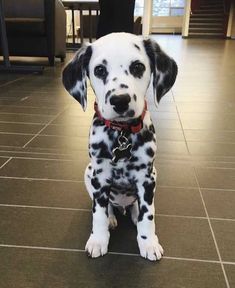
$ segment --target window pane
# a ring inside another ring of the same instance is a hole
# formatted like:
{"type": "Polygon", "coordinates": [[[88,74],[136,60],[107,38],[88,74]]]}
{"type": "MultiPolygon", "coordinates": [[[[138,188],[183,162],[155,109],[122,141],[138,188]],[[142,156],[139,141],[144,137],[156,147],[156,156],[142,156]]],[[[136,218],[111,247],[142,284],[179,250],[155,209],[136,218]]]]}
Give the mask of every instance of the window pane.
{"type": "Polygon", "coordinates": [[[171,7],[184,7],[185,5],[185,0],[171,0],[171,7]]]}
{"type": "Polygon", "coordinates": [[[153,10],[153,16],[169,16],[170,14],[170,9],[168,8],[157,8],[153,10]]]}
{"type": "Polygon", "coordinates": [[[178,9],[180,8],[176,9],[172,8],[171,11],[171,16],[180,16],[184,15],[184,9],[183,8],[181,9],[182,8],[178,9]]]}
{"type": "Polygon", "coordinates": [[[143,14],[144,0],[136,0],[135,2],[135,6],[134,15],[137,16],[142,16],[143,14]]]}
{"type": "Polygon", "coordinates": [[[153,0],[153,8],[158,7],[165,8],[169,8],[170,6],[170,0],[153,0]]]}

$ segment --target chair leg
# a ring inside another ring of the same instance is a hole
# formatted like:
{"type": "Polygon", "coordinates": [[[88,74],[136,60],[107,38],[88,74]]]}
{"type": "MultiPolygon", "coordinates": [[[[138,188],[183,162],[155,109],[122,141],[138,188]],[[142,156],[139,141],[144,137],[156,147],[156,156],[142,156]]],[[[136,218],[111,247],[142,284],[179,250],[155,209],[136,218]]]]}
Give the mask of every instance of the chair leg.
{"type": "Polygon", "coordinates": [[[54,55],[52,56],[48,56],[48,58],[50,66],[54,66],[55,64],[55,59],[54,55]]]}

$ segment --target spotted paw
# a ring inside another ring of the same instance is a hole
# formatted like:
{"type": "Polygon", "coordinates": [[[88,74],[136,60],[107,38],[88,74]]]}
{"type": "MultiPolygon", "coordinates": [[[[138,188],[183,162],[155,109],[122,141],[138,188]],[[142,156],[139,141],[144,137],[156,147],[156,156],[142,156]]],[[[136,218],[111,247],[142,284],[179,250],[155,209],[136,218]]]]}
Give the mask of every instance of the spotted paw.
{"type": "Polygon", "coordinates": [[[108,232],[105,236],[103,235],[98,237],[93,234],[91,234],[86,244],[85,249],[88,254],[91,258],[96,258],[104,255],[108,252],[109,234],[108,232]]]}
{"type": "Polygon", "coordinates": [[[138,236],[137,239],[140,252],[140,255],[145,258],[151,261],[156,261],[161,259],[164,252],[164,251],[161,245],[159,244],[158,239],[156,235],[155,235],[152,237],[144,239],[138,236]]]}

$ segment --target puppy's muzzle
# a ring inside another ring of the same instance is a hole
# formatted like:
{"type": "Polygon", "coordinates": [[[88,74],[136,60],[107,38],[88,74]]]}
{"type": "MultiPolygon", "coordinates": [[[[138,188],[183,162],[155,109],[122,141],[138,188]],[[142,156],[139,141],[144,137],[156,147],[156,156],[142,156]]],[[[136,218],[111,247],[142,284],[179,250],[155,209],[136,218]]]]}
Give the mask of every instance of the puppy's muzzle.
{"type": "Polygon", "coordinates": [[[129,107],[129,103],[131,100],[131,98],[129,94],[123,94],[119,95],[113,95],[110,99],[110,103],[113,107],[114,111],[119,114],[121,114],[127,111],[129,107]]]}

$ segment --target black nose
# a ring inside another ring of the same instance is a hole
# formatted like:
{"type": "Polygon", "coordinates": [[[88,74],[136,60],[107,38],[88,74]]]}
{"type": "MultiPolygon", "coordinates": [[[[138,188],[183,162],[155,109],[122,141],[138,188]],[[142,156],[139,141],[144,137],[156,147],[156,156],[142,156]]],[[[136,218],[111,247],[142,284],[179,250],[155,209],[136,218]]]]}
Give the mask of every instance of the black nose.
{"type": "Polygon", "coordinates": [[[118,113],[122,113],[128,110],[128,105],[131,100],[130,95],[128,94],[122,94],[120,95],[113,95],[110,99],[110,104],[114,106],[114,110],[118,113]]]}

